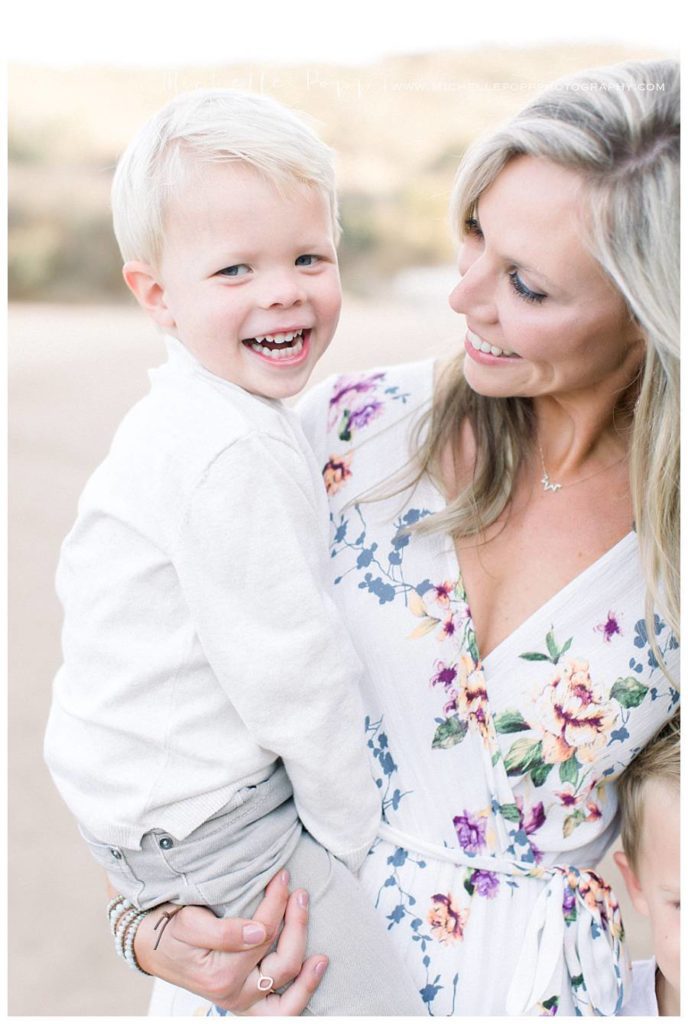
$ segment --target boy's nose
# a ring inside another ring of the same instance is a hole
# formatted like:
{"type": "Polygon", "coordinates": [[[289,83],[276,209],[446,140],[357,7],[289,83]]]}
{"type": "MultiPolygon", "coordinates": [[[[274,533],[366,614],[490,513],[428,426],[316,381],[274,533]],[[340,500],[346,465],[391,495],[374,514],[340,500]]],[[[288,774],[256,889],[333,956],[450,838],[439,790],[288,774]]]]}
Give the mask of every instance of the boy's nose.
{"type": "Polygon", "coordinates": [[[261,304],[266,308],[273,306],[289,307],[304,302],[307,298],[302,275],[297,273],[287,272],[271,275],[270,280],[265,280],[265,286],[263,290],[261,304]]]}

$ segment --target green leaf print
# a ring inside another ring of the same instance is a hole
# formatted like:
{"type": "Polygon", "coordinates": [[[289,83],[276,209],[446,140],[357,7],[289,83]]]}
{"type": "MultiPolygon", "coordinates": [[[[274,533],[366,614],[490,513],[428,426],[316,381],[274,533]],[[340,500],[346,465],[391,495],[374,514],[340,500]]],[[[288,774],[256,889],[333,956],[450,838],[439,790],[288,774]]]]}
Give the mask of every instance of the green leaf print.
{"type": "Polygon", "coordinates": [[[499,811],[502,817],[508,821],[518,823],[521,817],[521,813],[518,807],[515,803],[499,804],[499,811]]]}
{"type": "Polygon", "coordinates": [[[509,776],[526,774],[538,765],[542,765],[542,742],[522,739],[515,741],[504,760],[506,771],[509,776]]]}
{"type": "Polygon", "coordinates": [[[575,755],[560,764],[559,771],[559,776],[562,783],[570,783],[575,787],[578,780],[579,771],[581,767],[575,756],[575,755]]]}
{"type": "Polygon", "coordinates": [[[574,637],[570,637],[564,644],[561,649],[557,645],[552,628],[546,635],[545,641],[547,646],[548,654],[537,652],[525,652],[518,657],[528,661],[548,661],[556,665],[561,658],[570,648],[574,637]]]}
{"type": "Polygon", "coordinates": [[[563,823],[562,830],[564,838],[568,838],[578,826],[584,821],[586,816],[584,811],[582,809],[578,809],[565,818],[563,823]]]}
{"type": "Polygon", "coordinates": [[[480,657],[475,636],[472,631],[467,634],[467,641],[468,651],[476,667],[480,661],[480,657]]]}
{"type": "Polygon", "coordinates": [[[610,697],[615,699],[626,709],[638,707],[642,702],[648,692],[648,687],[634,677],[618,678],[611,690],[610,697]]]}
{"type": "Polygon", "coordinates": [[[530,773],[533,784],[536,787],[543,785],[553,767],[552,763],[543,763],[534,766],[530,773]]]}
{"type": "Polygon", "coordinates": [[[503,734],[517,732],[531,729],[529,725],[524,719],[519,711],[515,710],[508,710],[499,715],[495,716],[494,721],[496,731],[503,734]]]}
{"type": "Polygon", "coordinates": [[[434,735],[432,743],[432,748],[448,749],[461,742],[466,734],[468,727],[466,722],[460,719],[458,715],[453,715],[439,724],[434,735]]]}
{"type": "Polygon", "coordinates": [[[559,652],[557,645],[555,641],[553,631],[549,631],[546,636],[546,643],[549,654],[554,664],[558,660],[559,652]]]}

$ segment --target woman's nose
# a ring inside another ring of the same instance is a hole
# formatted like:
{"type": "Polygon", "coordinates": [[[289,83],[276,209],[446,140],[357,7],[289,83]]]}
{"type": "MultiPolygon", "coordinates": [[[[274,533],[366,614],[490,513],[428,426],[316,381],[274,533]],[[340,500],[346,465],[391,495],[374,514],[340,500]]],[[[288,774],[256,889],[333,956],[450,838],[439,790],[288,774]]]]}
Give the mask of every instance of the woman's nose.
{"type": "Polygon", "coordinates": [[[496,282],[483,261],[483,256],[470,261],[459,259],[459,280],[450,293],[448,299],[450,307],[456,312],[484,322],[491,322],[497,319],[495,296],[496,282]]]}

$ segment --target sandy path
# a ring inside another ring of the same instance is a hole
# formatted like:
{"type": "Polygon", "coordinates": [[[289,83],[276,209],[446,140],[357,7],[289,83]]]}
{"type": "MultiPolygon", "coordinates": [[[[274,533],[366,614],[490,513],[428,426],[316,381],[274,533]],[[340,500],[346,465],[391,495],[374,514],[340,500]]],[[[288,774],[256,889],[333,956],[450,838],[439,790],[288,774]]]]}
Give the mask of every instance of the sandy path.
{"type": "MultiPolygon", "coordinates": [[[[10,676],[9,1013],[15,1015],[136,1015],[145,1013],[151,983],[122,965],[113,953],[103,911],[105,899],[102,876],[82,844],[71,819],[51,783],[41,755],[42,736],[49,705],[51,681],[59,662],[60,614],[52,583],[59,545],[73,519],[77,498],[86,478],[105,453],[112,432],[123,413],[146,390],[145,370],[161,361],[161,342],[137,311],[129,307],[14,306],[10,311],[10,555],[10,676]]],[[[412,297],[372,305],[349,299],[336,342],[320,364],[315,380],[333,372],[449,352],[461,335],[438,287],[412,297]]],[[[648,939],[644,923],[625,911],[634,956],[647,955],[648,939]]],[[[627,905],[613,864],[605,863],[603,871],[627,905]]]]}

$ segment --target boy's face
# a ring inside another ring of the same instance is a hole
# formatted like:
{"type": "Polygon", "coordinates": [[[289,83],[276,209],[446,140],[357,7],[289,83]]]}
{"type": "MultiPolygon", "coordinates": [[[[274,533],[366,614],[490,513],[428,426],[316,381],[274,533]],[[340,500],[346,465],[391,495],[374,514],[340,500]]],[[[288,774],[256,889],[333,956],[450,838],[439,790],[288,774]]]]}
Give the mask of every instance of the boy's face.
{"type": "Polygon", "coordinates": [[[340,311],[341,294],[331,214],[326,196],[314,188],[297,184],[286,186],[282,192],[252,169],[237,163],[213,163],[190,168],[183,183],[166,208],[164,248],[157,268],[136,261],[125,265],[124,276],[135,295],[161,326],[180,340],[208,370],[250,392],[272,398],[286,398],[300,391],[333,337],[340,311]]]}
{"type": "Polygon", "coordinates": [[[680,957],[679,952],[680,930],[680,842],[679,793],[672,785],[652,780],[644,787],[642,832],[635,871],[630,865],[624,853],[617,853],[614,858],[623,875],[633,903],[638,912],[649,918],[652,933],[654,952],[659,970],[677,995],[680,990],[680,957]]]}

